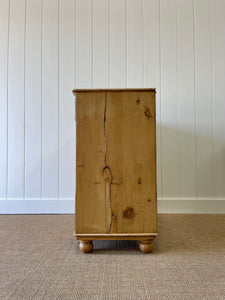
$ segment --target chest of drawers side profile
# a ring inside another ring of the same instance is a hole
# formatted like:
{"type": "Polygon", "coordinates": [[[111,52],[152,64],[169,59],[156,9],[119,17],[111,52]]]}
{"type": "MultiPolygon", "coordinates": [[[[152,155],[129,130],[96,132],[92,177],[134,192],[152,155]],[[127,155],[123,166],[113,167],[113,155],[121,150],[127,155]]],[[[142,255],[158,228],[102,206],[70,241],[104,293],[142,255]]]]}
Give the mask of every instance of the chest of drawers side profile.
{"type": "Polygon", "coordinates": [[[156,129],[155,106],[155,89],[96,89],[82,90],[78,89],[73,91],[76,103],[76,179],[75,236],[80,242],[80,250],[86,253],[91,251],[93,247],[92,240],[138,240],[140,250],[146,253],[152,251],[154,239],[157,235],[157,195],[156,172],[156,129]]]}

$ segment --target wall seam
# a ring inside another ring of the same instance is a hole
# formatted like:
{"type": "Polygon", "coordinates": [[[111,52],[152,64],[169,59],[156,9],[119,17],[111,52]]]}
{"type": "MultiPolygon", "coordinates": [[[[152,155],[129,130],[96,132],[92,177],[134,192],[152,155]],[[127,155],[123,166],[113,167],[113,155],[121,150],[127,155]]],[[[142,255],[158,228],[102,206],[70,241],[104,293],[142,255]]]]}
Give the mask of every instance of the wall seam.
{"type": "Polygon", "coordinates": [[[7,131],[6,136],[7,134],[7,140],[6,151],[7,155],[6,160],[7,158],[6,175],[6,199],[8,199],[8,103],[9,85],[9,47],[10,29],[10,21],[11,13],[10,15],[11,4],[11,0],[9,0],[8,11],[8,32],[7,49],[7,131]]]}
{"type": "Polygon", "coordinates": [[[176,0],[176,67],[177,93],[177,119],[178,125],[177,123],[178,130],[178,134],[177,132],[178,138],[178,142],[177,146],[178,152],[178,188],[177,192],[178,194],[178,198],[180,198],[180,186],[181,182],[180,177],[181,172],[180,167],[180,161],[181,161],[180,157],[181,157],[180,153],[181,149],[180,144],[180,133],[181,129],[180,120],[180,98],[179,79],[179,54],[180,56],[179,47],[178,28],[178,0],[176,0]]]}
{"type": "Polygon", "coordinates": [[[25,199],[26,180],[26,35],[27,17],[27,0],[25,0],[25,14],[24,31],[24,169],[23,176],[24,174],[23,183],[23,198],[25,199]]]}
{"type": "Polygon", "coordinates": [[[162,50],[161,43],[162,45],[161,37],[162,39],[162,34],[161,29],[162,31],[161,24],[161,0],[159,0],[159,76],[160,94],[160,142],[161,148],[160,150],[161,168],[160,172],[161,171],[160,175],[161,179],[161,195],[162,197],[164,193],[163,190],[163,177],[162,175],[163,167],[162,160],[163,162],[162,145],[162,139],[163,141],[162,134],[163,129],[162,126],[162,60],[162,50]]]}
{"type": "Polygon", "coordinates": [[[91,76],[92,86],[93,89],[94,85],[94,0],[90,0],[93,2],[91,2],[92,6],[91,9],[92,13],[91,17],[92,31],[91,41],[92,47],[91,45],[92,49],[91,58],[92,74],[91,76]]]}
{"type": "Polygon", "coordinates": [[[128,36],[127,20],[127,0],[125,0],[125,69],[126,87],[128,87],[128,69],[127,58],[128,60],[127,55],[127,48],[128,38],[127,34],[128,36]]]}
{"type": "Polygon", "coordinates": [[[214,104],[214,74],[213,57],[214,59],[213,52],[214,47],[213,42],[213,30],[212,11],[212,5],[211,0],[209,0],[210,21],[210,26],[211,44],[211,107],[212,129],[212,151],[213,175],[213,196],[215,200],[215,145],[214,143],[215,139],[215,135],[214,116],[215,115],[214,112],[215,109],[214,104]]]}
{"type": "Polygon", "coordinates": [[[60,44],[59,40],[60,34],[60,0],[58,0],[58,36],[58,72],[58,78],[57,76],[58,84],[58,97],[57,101],[58,109],[58,145],[58,176],[57,181],[58,187],[57,186],[58,198],[59,199],[60,186],[59,188],[60,178],[59,179],[60,174],[59,170],[60,168],[60,134],[59,130],[60,126],[60,112],[59,114],[60,106],[60,93],[59,95],[60,89],[60,84],[59,86],[60,78],[60,62],[59,64],[60,58],[60,44]]]}
{"type": "Polygon", "coordinates": [[[43,1],[45,0],[42,0],[41,5],[41,100],[40,98],[41,102],[41,199],[43,199],[43,1]]]}
{"type": "Polygon", "coordinates": [[[142,83],[144,88],[145,86],[145,66],[144,51],[145,53],[144,48],[144,0],[142,0],[141,3],[141,9],[142,23],[141,21],[142,29],[142,36],[141,34],[142,42],[142,83]]]}
{"type": "Polygon", "coordinates": [[[110,53],[111,55],[110,47],[111,43],[110,42],[111,33],[110,35],[111,28],[110,23],[111,19],[110,21],[110,12],[111,2],[112,1],[108,0],[108,83],[109,89],[111,85],[110,83],[111,79],[110,74],[111,67],[110,66],[110,53]]]}
{"type": "Polygon", "coordinates": [[[198,198],[198,178],[197,159],[197,155],[198,151],[197,146],[197,110],[196,87],[196,23],[195,4],[195,0],[192,1],[193,5],[193,36],[194,54],[194,95],[194,126],[195,144],[195,183],[196,183],[195,187],[195,191],[196,199],[198,198]]]}
{"type": "Polygon", "coordinates": [[[75,18],[74,22],[75,30],[75,37],[74,35],[75,41],[74,45],[75,49],[74,47],[75,53],[75,59],[74,63],[75,63],[74,67],[75,73],[74,72],[75,78],[74,77],[75,81],[75,89],[77,86],[77,73],[76,69],[77,63],[77,50],[76,48],[77,44],[76,46],[77,42],[77,37],[76,33],[77,27],[77,16],[76,18],[77,12],[77,5],[76,7],[77,1],[75,0],[75,18]]]}

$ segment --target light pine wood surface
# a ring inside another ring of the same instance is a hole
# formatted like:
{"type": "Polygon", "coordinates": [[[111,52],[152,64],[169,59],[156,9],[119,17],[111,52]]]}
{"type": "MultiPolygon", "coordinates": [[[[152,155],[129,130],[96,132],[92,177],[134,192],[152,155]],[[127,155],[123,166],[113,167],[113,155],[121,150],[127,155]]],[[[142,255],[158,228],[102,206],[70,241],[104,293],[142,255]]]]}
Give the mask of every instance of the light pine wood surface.
{"type": "Polygon", "coordinates": [[[83,241],[81,248],[83,252],[90,252],[83,249],[91,249],[84,241],[94,239],[136,239],[141,240],[143,252],[150,252],[153,247],[146,244],[151,243],[157,232],[156,158],[156,136],[155,113],[155,89],[132,89],[124,90],[108,89],[106,90],[75,90],[76,102],[76,132],[77,136],[76,153],[77,157],[76,172],[76,237],[83,241]]]}

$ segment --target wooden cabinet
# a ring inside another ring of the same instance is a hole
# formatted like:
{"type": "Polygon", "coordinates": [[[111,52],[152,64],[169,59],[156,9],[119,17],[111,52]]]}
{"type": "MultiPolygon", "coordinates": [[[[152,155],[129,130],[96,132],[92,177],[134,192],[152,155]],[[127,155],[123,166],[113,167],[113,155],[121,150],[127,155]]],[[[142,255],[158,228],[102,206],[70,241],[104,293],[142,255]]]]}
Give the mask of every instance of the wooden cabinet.
{"type": "Polygon", "coordinates": [[[90,252],[93,247],[92,241],[104,239],[121,240],[139,240],[139,249],[144,252],[151,252],[153,248],[153,240],[157,234],[157,200],[156,177],[156,133],[155,110],[155,89],[105,89],[97,90],[74,90],[76,105],[76,209],[75,236],[80,242],[80,249],[84,252],[90,252]]]}

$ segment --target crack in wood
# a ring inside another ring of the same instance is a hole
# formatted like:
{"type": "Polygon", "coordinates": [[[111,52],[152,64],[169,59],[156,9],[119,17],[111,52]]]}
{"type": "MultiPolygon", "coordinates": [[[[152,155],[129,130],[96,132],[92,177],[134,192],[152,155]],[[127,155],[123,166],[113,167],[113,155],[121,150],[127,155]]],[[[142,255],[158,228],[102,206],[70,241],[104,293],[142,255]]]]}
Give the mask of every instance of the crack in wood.
{"type": "Polygon", "coordinates": [[[105,146],[105,157],[104,159],[106,167],[107,165],[107,150],[108,144],[106,130],[106,121],[107,105],[107,91],[105,94],[105,101],[104,116],[104,130],[105,146]]]}
{"type": "Polygon", "coordinates": [[[113,179],[112,172],[109,165],[108,166],[107,160],[108,144],[106,128],[106,123],[107,117],[106,119],[107,111],[107,91],[105,94],[105,99],[104,118],[104,129],[105,147],[105,155],[104,159],[105,163],[105,167],[103,169],[102,174],[105,181],[107,193],[106,194],[106,200],[109,200],[110,206],[111,215],[111,219],[109,228],[108,232],[109,234],[112,230],[112,224],[116,222],[117,218],[114,214],[112,210],[111,188],[111,187],[113,179]]]}

